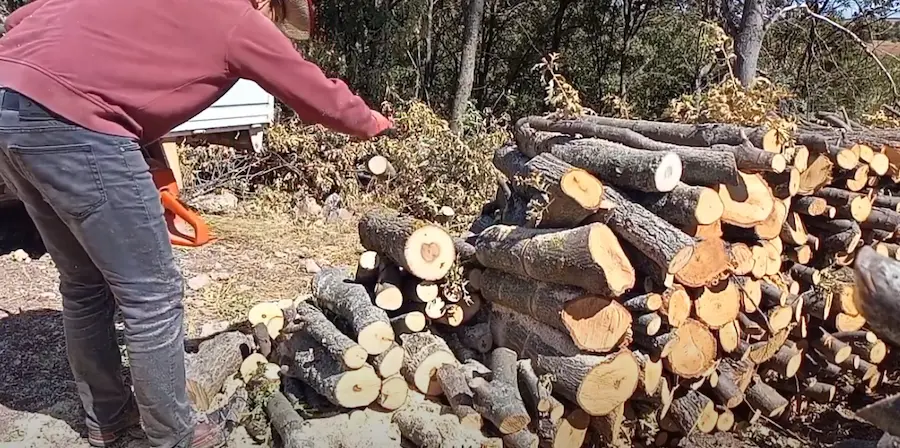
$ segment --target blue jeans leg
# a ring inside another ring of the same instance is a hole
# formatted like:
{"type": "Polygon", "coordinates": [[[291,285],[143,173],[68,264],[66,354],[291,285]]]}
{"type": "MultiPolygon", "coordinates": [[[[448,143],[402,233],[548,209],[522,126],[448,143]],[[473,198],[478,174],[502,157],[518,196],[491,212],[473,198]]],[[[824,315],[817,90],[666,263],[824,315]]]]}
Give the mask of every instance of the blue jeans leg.
{"type": "Polygon", "coordinates": [[[139,144],[130,139],[96,133],[62,120],[28,99],[8,90],[0,90],[0,173],[24,202],[60,271],[67,349],[72,370],[87,414],[87,424],[104,429],[120,423],[132,397],[122,382],[120,360],[113,329],[114,304],[119,306],[125,321],[125,336],[134,386],[134,394],[151,446],[170,448],[186,440],[194,425],[185,386],[183,331],[183,280],[177,268],[163,218],[163,208],[139,144]]]}

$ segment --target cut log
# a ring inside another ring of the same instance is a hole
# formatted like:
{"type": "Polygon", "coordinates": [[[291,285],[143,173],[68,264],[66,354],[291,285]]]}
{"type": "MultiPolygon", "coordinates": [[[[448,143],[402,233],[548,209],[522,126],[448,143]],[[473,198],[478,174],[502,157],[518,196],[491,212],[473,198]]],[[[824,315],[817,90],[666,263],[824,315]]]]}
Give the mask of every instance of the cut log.
{"type": "Polygon", "coordinates": [[[326,440],[320,435],[314,434],[307,430],[307,426],[303,420],[282,392],[275,390],[266,402],[265,410],[272,427],[280,437],[284,448],[312,448],[332,446],[333,442],[326,440]]]}
{"type": "Polygon", "coordinates": [[[728,409],[716,406],[716,410],[719,414],[716,426],[717,431],[725,432],[730,431],[734,427],[735,421],[735,417],[732,411],[728,409]]]}
{"type": "Polygon", "coordinates": [[[405,352],[401,372],[408,382],[413,385],[420,392],[429,396],[439,396],[442,392],[436,374],[437,369],[442,365],[447,364],[458,365],[457,360],[443,339],[429,332],[418,332],[420,333],[402,334],[398,337],[405,352]]]}
{"type": "Polygon", "coordinates": [[[705,325],[693,319],[686,319],[682,325],[673,330],[675,337],[670,349],[664,359],[664,365],[669,371],[687,379],[698,378],[704,375],[714,364],[717,352],[717,344],[716,339],[705,325]]]}
{"type": "Polygon", "coordinates": [[[552,394],[552,384],[541,380],[534,371],[531,359],[524,359],[517,362],[518,384],[523,400],[527,407],[531,410],[533,415],[542,414],[546,414],[551,422],[555,424],[562,418],[564,411],[564,406],[552,394]]]}
{"type": "Polygon", "coordinates": [[[816,328],[813,332],[812,336],[809,340],[810,346],[826,357],[829,362],[840,365],[852,355],[852,348],[847,344],[836,338],[821,328],[816,328]]]}
{"type": "Polygon", "coordinates": [[[453,239],[440,227],[402,215],[384,210],[368,213],[360,220],[358,228],[361,244],[368,250],[372,250],[384,255],[407,272],[423,280],[439,280],[447,274],[456,258],[456,254],[453,239]]]}
{"type": "Polygon", "coordinates": [[[540,440],[537,435],[526,428],[515,433],[503,435],[502,440],[504,447],[513,448],[535,448],[539,447],[540,440]]]}
{"type": "Polygon", "coordinates": [[[378,177],[391,178],[397,175],[396,170],[388,160],[388,159],[380,155],[374,155],[367,160],[366,167],[370,173],[378,177]]]}
{"type": "Polygon", "coordinates": [[[800,187],[800,181],[801,171],[792,167],[781,173],[768,173],[763,177],[771,187],[773,195],[779,199],[786,199],[796,195],[800,187]]]}
{"type": "Polygon", "coordinates": [[[752,251],[749,246],[743,243],[735,243],[731,244],[727,244],[727,250],[729,257],[729,267],[734,275],[746,275],[752,271],[754,261],[752,251]]]}
{"type": "Polygon", "coordinates": [[[658,311],[662,306],[662,295],[655,293],[646,293],[623,300],[622,304],[626,309],[634,313],[639,313],[643,314],[658,311]]]}
{"type": "Polygon", "coordinates": [[[474,400],[474,394],[468,385],[466,376],[458,366],[450,364],[444,364],[437,369],[436,375],[442,391],[454,413],[460,419],[460,423],[464,426],[470,427],[476,430],[481,430],[483,425],[482,416],[477,412],[473,406],[474,400]]]}
{"type": "Polygon", "coordinates": [[[343,363],[349,369],[357,369],[365,365],[368,355],[367,351],[343,333],[329,320],[325,317],[319,309],[307,302],[302,302],[297,305],[295,320],[302,325],[303,330],[316,341],[332,356],[343,363]]]}
{"type": "Polygon", "coordinates": [[[813,250],[811,246],[807,245],[802,245],[795,247],[786,247],[784,250],[784,259],[793,263],[804,264],[810,263],[813,256],[813,250]]]}
{"type": "Polygon", "coordinates": [[[394,342],[394,332],[386,312],[373,304],[365,286],[352,282],[346,272],[340,268],[324,268],[313,277],[312,288],[313,294],[321,308],[325,309],[339,316],[349,322],[358,344],[370,355],[377,355],[388,349],[394,342]]]}
{"type": "Polygon", "coordinates": [[[779,144],[776,131],[762,128],[751,128],[728,124],[688,124],[622,119],[594,116],[588,116],[583,119],[593,124],[623,128],[628,129],[656,141],[679,145],[701,147],[710,147],[714,145],[740,145],[749,141],[753,146],[767,150],[775,151],[779,149],[779,144]]]}
{"type": "Polygon", "coordinates": [[[760,175],[748,174],[741,173],[741,184],[736,186],[719,186],[718,192],[725,208],[721,220],[725,223],[741,227],[749,228],[761,223],[767,219],[773,210],[775,199],[767,185],[760,175]]]}
{"type": "Polygon", "coordinates": [[[711,237],[697,241],[688,264],[674,275],[680,284],[690,287],[701,287],[715,284],[720,280],[727,277],[730,261],[725,242],[720,237],[711,237]]]}
{"type": "Polygon", "coordinates": [[[714,285],[700,289],[696,296],[694,303],[694,307],[697,318],[711,329],[718,329],[735,320],[740,312],[741,308],[741,291],[732,283],[727,279],[714,285]]]}
{"type": "Polygon", "coordinates": [[[849,149],[840,147],[829,142],[823,137],[819,135],[808,133],[801,133],[795,136],[797,143],[806,146],[810,151],[827,156],[840,168],[846,170],[850,170],[856,167],[859,162],[859,156],[849,149]]]}
{"type": "Polygon", "coordinates": [[[870,199],[864,195],[850,192],[836,188],[831,187],[827,187],[821,189],[815,193],[816,196],[825,199],[828,204],[835,207],[837,211],[837,218],[853,219],[858,222],[862,222],[866,221],[872,211],[872,203],[870,199]]]}
{"type": "Polygon", "coordinates": [[[731,281],[740,293],[741,309],[745,312],[752,313],[757,310],[762,300],[762,293],[761,289],[762,285],[762,281],[757,280],[746,277],[734,276],[731,281]]]}
{"type": "MultiPolygon", "coordinates": [[[[606,446],[615,447],[626,445],[622,440],[622,429],[625,418],[625,404],[623,403],[611,412],[605,415],[589,418],[589,426],[596,432],[600,439],[606,446]]],[[[580,445],[564,445],[567,446],[582,446],[580,445]]],[[[562,444],[559,448],[563,448],[562,444]]]]}
{"type": "MultiPolygon", "coordinates": [[[[740,313],[737,320],[741,327],[743,332],[755,339],[759,339],[767,333],[767,330],[761,325],[750,318],[744,313],[740,313]]],[[[739,343],[738,347],[740,347],[739,343]]]]}
{"type": "Polygon", "coordinates": [[[646,209],[628,199],[613,187],[605,189],[605,197],[615,205],[612,209],[599,211],[588,218],[586,222],[599,222],[609,225],[614,232],[659,266],[664,268],[667,273],[676,274],[689,262],[695,243],[692,238],[646,209]]]}
{"type": "Polygon", "coordinates": [[[869,184],[869,169],[868,165],[861,165],[847,174],[840,177],[845,180],[845,184],[848,190],[855,192],[863,191],[869,184]]]}
{"type": "Polygon", "coordinates": [[[813,157],[806,170],[801,173],[800,184],[798,191],[798,195],[809,195],[821,188],[831,183],[833,179],[832,174],[834,165],[828,157],[823,155],[817,155],[813,157]]]}
{"type": "Polygon", "coordinates": [[[640,367],[640,387],[646,395],[653,396],[658,392],[663,373],[663,363],[659,360],[655,360],[648,355],[640,351],[634,351],[633,353],[640,367]]]}
{"type": "Polygon", "coordinates": [[[389,411],[398,409],[406,404],[409,391],[409,386],[405,379],[399,375],[394,375],[383,380],[379,396],[377,402],[381,407],[389,411]]]}
{"type": "Polygon", "coordinates": [[[806,227],[799,214],[792,212],[786,215],[783,221],[780,234],[778,235],[784,243],[793,246],[799,246],[807,244],[809,236],[806,227]]]}
{"type": "Polygon", "coordinates": [[[679,155],[671,152],[658,152],[636,149],[611,141],[596,139],[582,139],[572,142],[553,145],[550,151],[554,156],[576,167],[581,168],[593,174],[603,181],[619,187],[648,192],[669,192],[681,181],[682,165],[679,155]]]}
{"type": "Polygon", "coordinates": [[[221,333],[200,343],[197,352],[186,356],[185,369],[185,374],[188,397],[193,405],[199,410],[204,411],[208,409],[216,396],[221,390],[227,379],[240,369],[243,359],[242,347],[246,350],[250,344],[250,339],[242,333],[234,331],[221,333]]]}
{"type": "Polygon", "coordinates": [[[535,281],[531,281],[495,269],[485,269],[482,280],[482,293],[485,299],[530,316],[560,331],[567,332],[578,347],[584,350],[601,353],[609,351],[618,346],[632,323],[631,314],[617,301],[587,294],[579,288],[535,281]]]}
{"type": "Polygon", "coordinates": [[[662,325],[662,319],[657,313],[651,313],[638,316],[634,322],[633,329],[635,333],[644,336],[655,336],[659,332],[662,325]]]}
{"type": "Polygon", "coordinates": [[[763,415],[769,418],[775,418],[781,415],[790,403],[774,389],[766,384],[761,380],[758,377],[745,392],[745,400],[752,408],[761,410],[763,415]]]}
{"type": "Polygon", "coordinates": [[[731,353],[736,350],[741,339],[742,334],[740,325],[737,319],[721,327],[717,332],[719,343],[719,345],[725,353],[731,353]]]}
{"type": "Polygon", "coordinates": [[[434,282],[423,281],[412,276],[406,276],[403,283],[403,297],[409,300],[421,303],[431,302],[439,297],[440,288],[438,284],[434,282]]]}
{"type": "Polygon", "coordinates": [[[823,198],[812,196],[795,197],[792,202],[792,210],[803,215],[810,216],[819,216],[825,213],[828,204],[823,198]]]}
{"type": "Polygon", "coordinates": [[[442,298],[439,297],[434,300],[426,303],[416,303],[414,306],[415,310],[428,318],[428,319],[435,320],[442,318],[445,313],[445,308],[446,304],[442,298]]]}
{"type": "Polygon", "coordinates": [[[632,352],[623,349],[618,352],[602,356],[585,355],[567,356],[549,356],[539,355],[532,360],[535,371],[540,375],[548,373],[553,375],[555,392],[578,404],[584,411],[593,416],[605,415],[613,411],[633,394],[637,388],[640,368],[632,352]]]}
{"type": "Polygon", "coordinates": [[[847,343],[851,346],[852,352],[867,361],[876,364],[881,363],[885,358],[887,354],[887,347],[885,343],[879,339],[875,333],[868,331],[858,331],[854,332],[846,332],[836,333],[831,335],[847,343]]]}
{"type": "Polygon", "coordinates": [[[648,210],[664,219],[675,226],[683,229],[699,225],[709,225],[719,220],[724,212],[724,206],[716,191],[708,187],[691,186],[680,182],[670,193],[650,193],[642,195],[632,195],[637,198],[636,202],[648,210]]]}
{"type": "Polygon", "coordinates": [[[767,370],[774,371],[784,378],[791,378],[795,376],[801,367],[803,359],[803,351],[791,348],[786,345],[780,348],[778,352],[768,361],[761,366],[767,370]]]}
{"type": "Polygon", "coordinates": [[[790,275],[796,280],[804,282],[809,285],[817,285],[821,282],[822,278],[821,272],[814,268],[800,264],[795,263],[790,266],[790,275]]]}
{"type": "Polygon", "coordinates": [[[413,333],[422,331],[425,329],[427,322],[425,315],[419,311],[411,311],[391,318],[391,324],[395,334],[413,333]]]}
{"type": "Polygon", "coordinates": [[[488,445],[489,441],[477,431],[473,431],[460,424],[459,420],[455,415],[434,413],[415,405],[408,405],[393,413],[391,421],[397,425],[403,437],[410,441],[419,448],[470,447],[497,447],[493,444],[488,445]]]}
{"type": "Polygon", "coordinates": [[[594,293],[618,296],[634,286],[635,278],[634,269],[609,227],[599,224],[594,224],[568,230],[542,229],[529,229],[500,225],[490,227],[480,234],[476,243],[477,258],[483,266],[546,282],[577,286],[594,293]]]}
{"type": "Polygon", "coordinates": [[[662,306],[658,313],[665,316],[668,324],[673,327],[679,327],[690,317],[693,305],[690,295],[680,286],[676,286],[666,290],[661,296],[662,300],[662,306]]]}
{"type": "Polygon", "coordinates": [[[377,399],[381,391],[382,381],[371,366],[367,365],[355,370],[348,369],[344,364],[331,356],[325,348],[305,333],[294,333],[289,341],[290,351],[294,354],[294,358],[288,369],[288,374],[301,380],[333,404],[348,408],[356,408],[368,406],[377,399]]]}
{"type": "Polygon", "coordinates": [[[592,213],[601,207],[603,192],[603,185],[598,179],[583,169],[577,168],[549,153],[541,154],[531,159],[520,152],[513,146],[504,146],[497,149],[494,154],[493,163],[510,181],[514,189],[525,198],[534,198],[546,195],[541,199],[545,205],[538,222],[538,227],[549,228],[561,228],[575,226],[592,213]]]}
{"type": "Polygon", "coordinates": [[[386,378],[394,376],[398,374],[402,368],[405,352],[402,347],[401,347],[395,343],[389,349],[382,353],[371,357],[371,364],[376,369],[376,373],[382,378],[386,378]]]}
{"type": "Polygon", "coordinates": [[[744,399],[744,391],[746,387],[753,375],[753,370],[749,363],[726,359],[717,366],[718,380],[715,386],[710,387],[714,399],[729,409],[733,409],[742,403],[744,399]]]}
{"type": "Polygon", "coordinates": [[[550,354],[562,356],[571,356],[581,352],[568,335],[558,331],[526,315],[517,312],[498,304],[492,304],[490,318],[492,334],[496,347],[507,347],[517,352],[524,358],[529,358],[533,359],[540,354],[550,354]]]}
{"type": "Polygon", "coordinates": [[[612,126],[604,126],[586,122],[582,120],[564,120],[551,122],[545,118],[539,117],[527,117],[528,124],[535,129],[542,131],[560,132],[572,135],[576,134],[603,139],[643,150],[669,152],[675,153],[681,158],[683,166],[689,168],[682,173],[682,180],[692,185],[712,185],[730,183],[737,180],[737,167],[735,157],[730,151],[710,151],[665,143],[651,139],[631,130],[612,126]]]}
{"type": "Polygon", "coordinates": [[[359,256],[355,279],[357,283],[369,284],[377,281],[378,274],[381,269],[383,260],[376,251],[365,251],[359,256]]]}
{"type": "Polygon", "coordinates": [[[491,352],[491,362],[489,367],[493,373],[493,379],[489,382],[481,378],[476,378],[470,381],[469,385],[474,394],[474,408],[485,418],[491,422],[504,435],[514,434],[526,428],[531,420],[518,389],[517,354],[513,351],[504,347],[500,347],[491,352]]]}
{"type": "Polygon", "coordinates": [[[715,410],[715,405],[709,398],[698,392],[691,390],[681,397],[673,400],[668,416],[682,434],[688,435],[692,434],[695,429],[705,433],[711,432],[715,427],[718,420],[718,414],[715,410]]]}
{"type": "Polygon", "coordinates": [[[884,208],[890,209],[894,211],[900,212],[900,196],[892,196],[881,194],[876,194],[873,199],[873,204],[875,207],[884,208]]]}
{"type": "Polygon", "coordinates": [[[836,390],[835,386],[826,383],[816,382],[805,387],[803,391],[803,395],[819,403],[827,403],[832,402],[836,394],[836,390]]]}

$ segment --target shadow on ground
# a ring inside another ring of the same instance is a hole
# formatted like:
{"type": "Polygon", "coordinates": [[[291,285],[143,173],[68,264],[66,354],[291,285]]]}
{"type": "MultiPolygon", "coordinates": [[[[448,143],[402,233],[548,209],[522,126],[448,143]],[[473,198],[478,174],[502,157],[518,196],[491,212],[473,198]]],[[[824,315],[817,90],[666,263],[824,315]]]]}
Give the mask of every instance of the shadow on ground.
{"type": "Polygon", "coordinates": [[[0,208],[0,240],[0,254],[5,254],[20,249],[24,250],[33,258],[38,258],[46,253],[46,249],[35,226],[22,205],[13,205],[0,208]]]}
{"type": "Polygon", "coordinates": [[[8,315],[0,319],[0,359],[4,359],[4,367],[0,371],[0,405],[15,411],[46,414],[56,419],[64,421],[77,432],[83,435],[86,431],[81,413],[59,408],[56,404],[65,401],[78,402],[78,397],[66,357],[65,343],[63,329],[62,314],[59,310],[45,309],[37,309],[28,311],[4,310],[8,315]]]}

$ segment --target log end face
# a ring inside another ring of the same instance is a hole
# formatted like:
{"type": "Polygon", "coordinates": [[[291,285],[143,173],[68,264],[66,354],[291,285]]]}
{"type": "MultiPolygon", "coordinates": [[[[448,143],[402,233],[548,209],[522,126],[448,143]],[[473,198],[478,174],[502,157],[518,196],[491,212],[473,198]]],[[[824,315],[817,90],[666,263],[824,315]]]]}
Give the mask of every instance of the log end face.
{"type": "Polygon", "coordinates": [[[369,354],[364,348],[357,344],[350,346],[344,353],[343,362],[349,369],[359,369],[365,365],[369,354]]]}
{"type": "Polygon", "coordinates": [[[619,296],[634,287],[636,279],[635,270],[614,233],[605,224],[592,223],[588,240],[591,256],[605,274],[607,287],[612,295],[619,296]]]}
{"type": "Polygon", "coordinates": [[[569,333],[576,345],[583,350],[602,353],[607,352],[618,346],[620,342],[632,325],[632,316],[622,305],[615,301],[590,295],[577,299],[568,301],[563,308],[561,318],[569,333]]]}
{"type": "Polygon", "coordinates": [[[640,367],[631,351],[623,350],[615,354],[611,355],[609,360],[600,363],[593,367],[579,386],[576,395],[578,405],[591,416],[599,416],[609,414],[630,398],[637,388],[640,372],[640,367]]]}
{"type": "Polygon", "coordinates": [[[686,267],[689,262],[690,262],[694,252],[694,245],[690,245],[682,248],[673,256],[667,268],[669,274],[676,274],[686,267]]]}
{"type": "Polygon", "coordinates": [[[654,184],[658,192],[670,192],[678,185],[681,179],[683,169],[680,157],[674,153],[668,153],[661,159],[654,176],[654,184]]]}
{"type": "Polygon", "coordinates": [[[603,185],[599,179],[582,169],[573,169],[562,176],[560,183],[560,187],[563,193],[570,197],[578,204],[586,210],[600,210],[603,202],[603,185]]]}
{"type": "Polygon", "coordinates": [[[712,189],[704,187],[701,191],[697,203],[697,207],[694,213],[694,217],[699,225],[709,225],[719,221],[724,212],[724,206],[718,194],[712,189]]]}
{"type": "Polygon", "coordinates": [[[429,225],[424,225],[413,232],[408,239],[404,252],[407,268],[411,274],[423,280],[430,281],[436,281],[444,278],[449,271],[456,257],[455,247],[452,239],[448,233],[437,226],[429,225]]]}
{"type": "MultiPolygon", "coordinates": [[[[787,162],[784,156],[780,154],[776,154],[776,155],[772,157],[771,164],[771,168],[773,172],[778,173],[783,173],[787,168],[787,162]]],[[[799,185],[799,172],[798,170],[796,183],[799,185]]],[[[793,180],[794,176],[792,173],[792,183],[794,183],[793,180]]]]}
{"type": "Polygon", "coordinates": [[[377,400],[382,388],[382,381],[372,368],[361,368],[361,369],[350,371],[343,373],[334,388],[334,398],[342,406],[349,408],[358,408],[367,406],[377,400]]]}
{"type": "Polygon", "coordinates": [[[358,344],[370,355],[377,355],[383,353],[393,345],[395,336],[393,329],[389,322],[377,321],[367,326],[358,333],[358,344]]]}

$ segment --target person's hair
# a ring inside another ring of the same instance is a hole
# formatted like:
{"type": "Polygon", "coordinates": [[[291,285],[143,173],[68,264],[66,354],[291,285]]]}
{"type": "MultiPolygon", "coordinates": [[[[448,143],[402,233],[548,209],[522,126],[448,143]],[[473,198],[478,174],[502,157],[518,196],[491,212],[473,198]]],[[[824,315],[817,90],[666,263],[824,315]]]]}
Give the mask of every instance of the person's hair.
{"type": "Polygon", "coordinates": [[[270,9],[275,23],[282,23],[286,19],[287,11],[286,0],[270,0],[270,9]]]}

